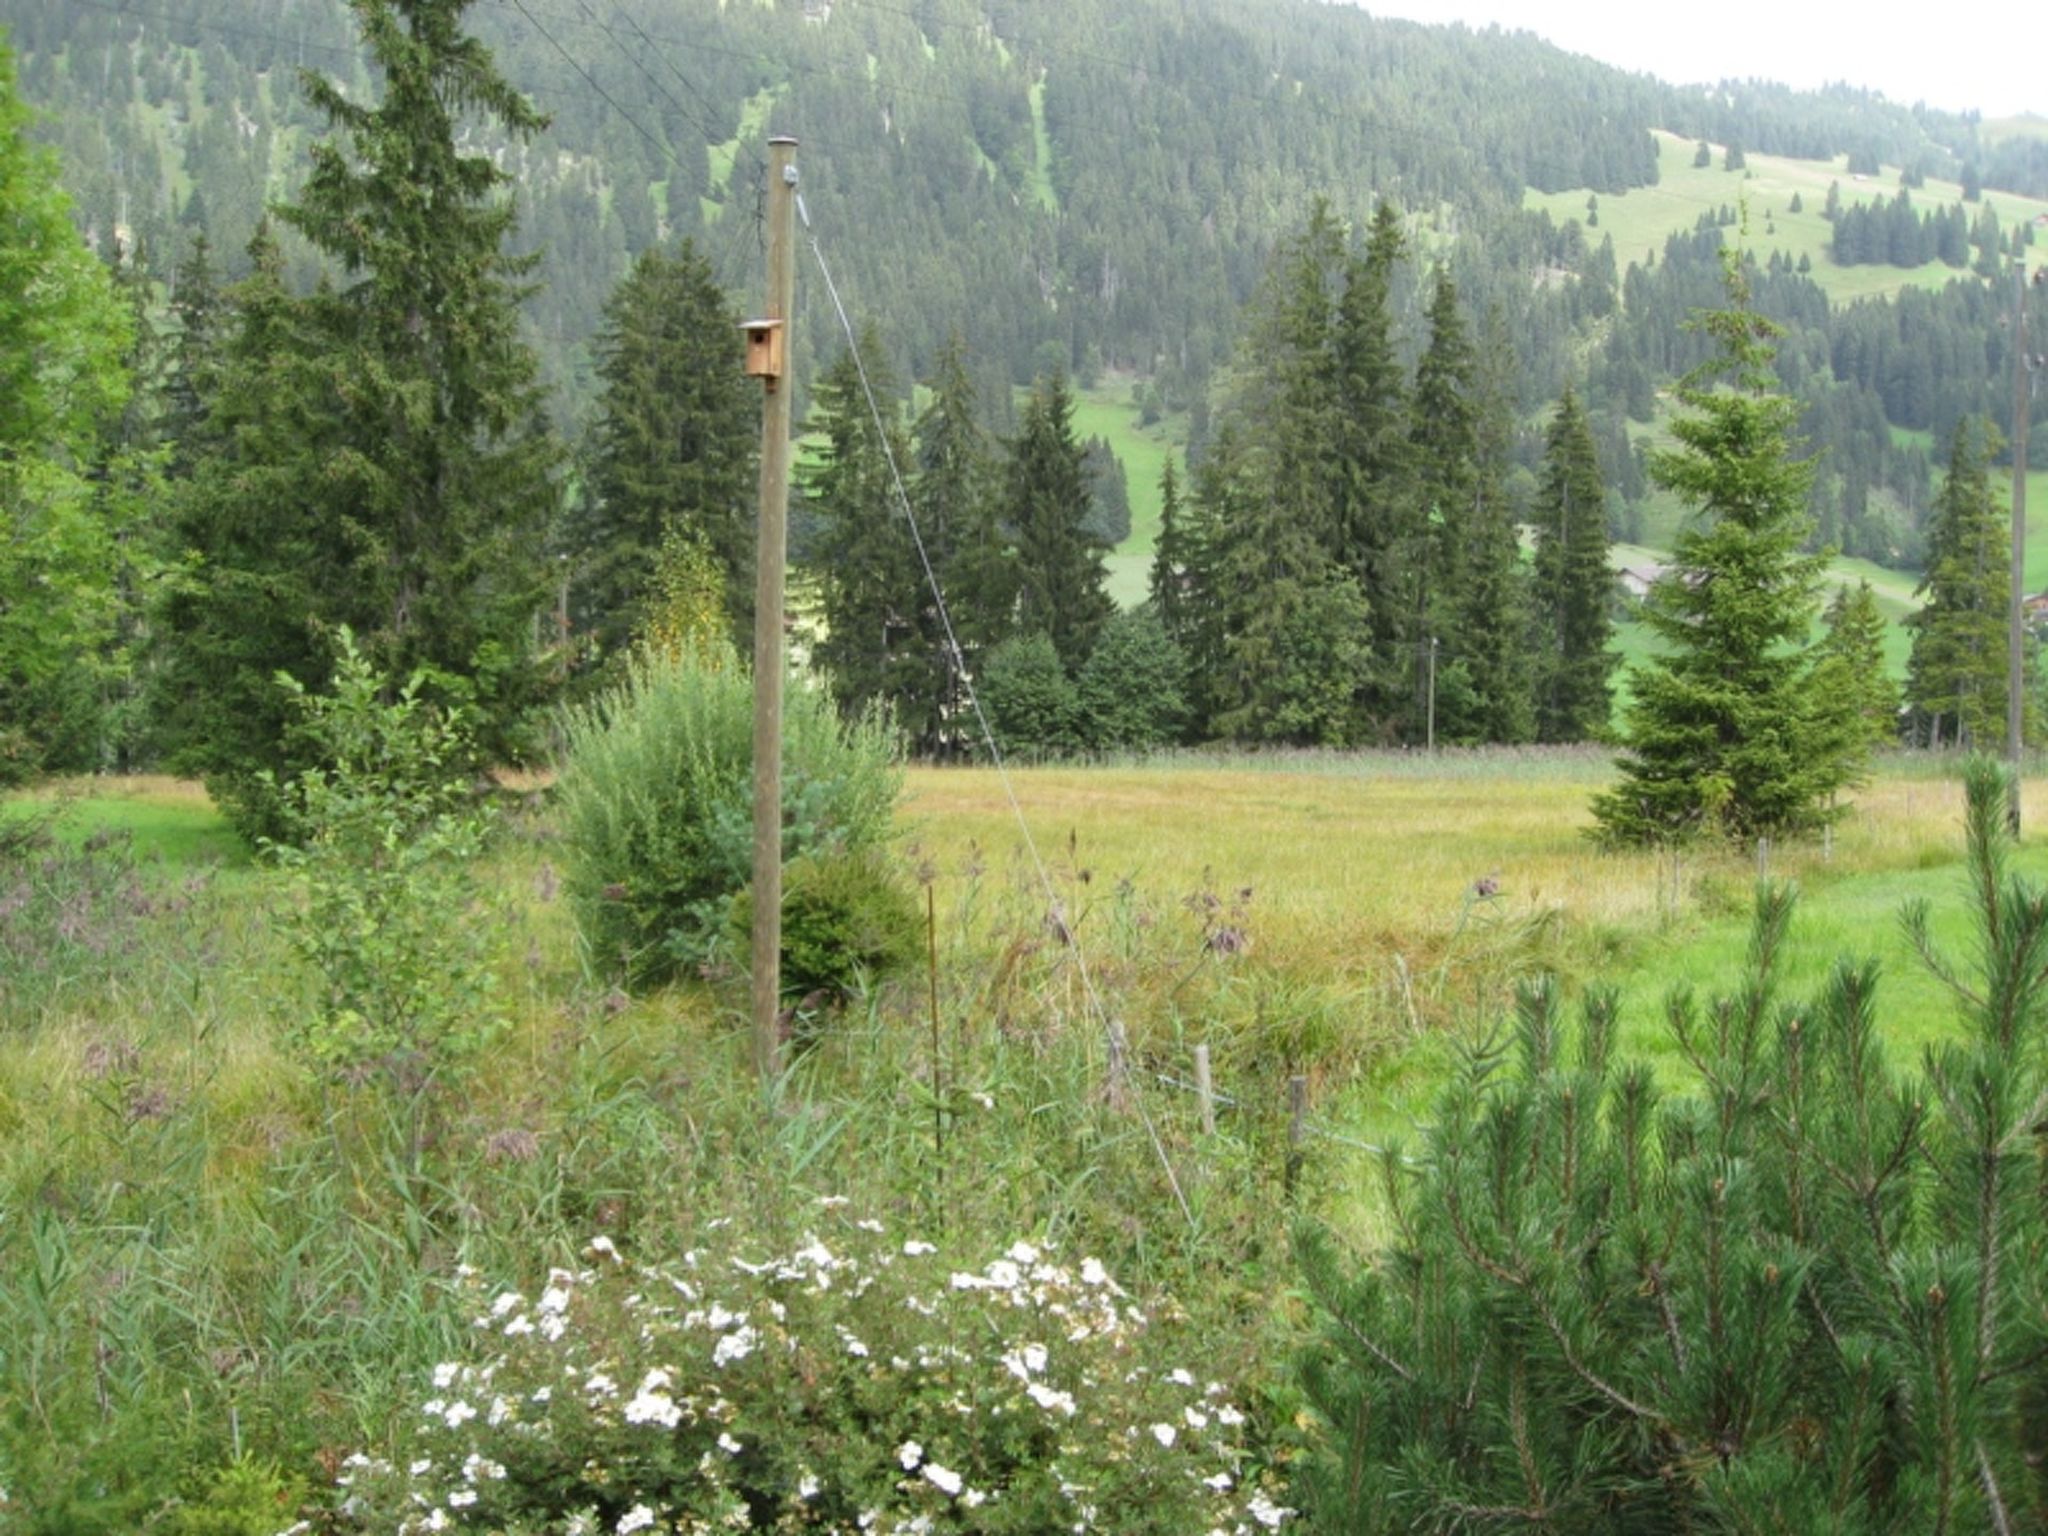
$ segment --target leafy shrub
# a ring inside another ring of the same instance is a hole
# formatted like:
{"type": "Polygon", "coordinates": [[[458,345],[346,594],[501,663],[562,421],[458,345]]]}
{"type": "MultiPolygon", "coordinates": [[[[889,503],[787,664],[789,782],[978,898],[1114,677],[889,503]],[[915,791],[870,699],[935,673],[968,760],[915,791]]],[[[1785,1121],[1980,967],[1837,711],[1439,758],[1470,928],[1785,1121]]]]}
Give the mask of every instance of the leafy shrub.
{"type": "Polygon", "coordinates": [[[292,945],[317,980],[314,1008],[286,1016],[286,1042],[318,1067],[349,1077],[371,1072],[396,1089],[412,1110],[415,1151],[426,1094],[496,1034],[488,925],[476,920],[482,897],[472,867],[486,840],[492,819],[458,770],[470,754],[465,716],[426,704],[416,674],[387,702],[382,680],[343,630],[331,694],[313,696],[283,674],[306,733],[327,766],[307,769],[280,794],[293,841],[268,847],[295,891],[284,922],[292,945]]]}
{"type": "Polygon", "coordinates": [[[1811,1004],[1782,1005],[1773,984],[1795,903],[1785,887],[1759,891],[1748,975],[1704,1008],[1686,991],[1668,1000],[1669,1030],[1693,1091],[1667,1096],[1650,1064],[1616,1059],[1617,1009],[1610,993],[1589,997],[1576,1036],[1565,1031],[1554,985],[1527,989],[1511,1039],[1472,1051],[1445,1094],[1418,1161],[1385,1160],[1388,1249],[1357,1269],[1324,1237],[1308,1233],[1302,1258],[1324,1318],[1305,1382],[1328,1433],[1302,1487],[1316,1521],[1343,1532],[1443,1532],[1499,1523],[1580,1533],[2041,1530],[2048,1508],[2041,1414],[2048,1403],[2048,1194],[2040,1117],[2048,1087],[2043,1025],[2048,1006],[2048,893],[2007,872],[2003,774],[1980,762],[1967,772],[1973,965],[1962,969],[1935,951],[1924,908],[1906,913],[1913,941],[1959,1002],[1960,1026],[1914,1076],[1889,1064],[1875,1007],[1875,965],[1844,960],[1811,1004]]]}
{"type": "Polygon", "coordinates": [[[1050,756],[1073,750],[1079,745],[1080,699],[1050,638],[1041,632],[1008,639],[991,650],[976,681],[977,691],[1003,751],[1028,756],[1050,756]]]}
{"type": "Polygon", "coordinates": [[[297,1510],[303,1490],[299,1483],[264,1462],[244,1457],[227,1463],[211,1472],[197,1495],[173,1509],[162,1527],[170,1536],[275,1536],[297,1510]]]}
{"type": "Polygon", "coordinates": [[[1244,1532],[1279,1526],[1290,1514],[1267,1495],[1255,1452],[1254,1425],[1222,1384],[1195,1376],[1201,1345],[1164,1314],[1148,1317],[1092,1258],[1070,1268],[1044,1247],[1021,1243],[978,1270],[955,1267],[928,1241],[890,1239],[877,1221],[848,1221],[825,1210],[833,1229],[787,1251],[758,1247],[726,1229],[670,1267],[629,1266],[604,1238],[590,1248],[591,1269],[554,1272],[539,1298],[487,1290],[472,1276],[475,1351],[436,1367],[396,1466],[357,1456],[345,1476],[344,1528],[381,1531],[678,1532],[734,1528],[820,1531],[1034,1533],[1072,1529],[1133,1533],[1244,1532]]]}
{"type": "Polygon", "coordinates": [[[1148,751],[1176,742],[1187,727],[1187,660],[1154,612],[1143,611],[1116,615],[1108,622],[1078,677],[1077,696],[1083,737],[1092,750],[1148,751]]]}
{"type": "MultiPolygon", "coordinates": [[[[626,681],[564,716],[566,745],[559,790],[566,855],[565,884],[585,940],[601,964],[615,964],[635,984],[659,983],[702,963],[725,931],[732,901],[751,879],[752,688],[750,679],[727,650],[641,651],[626,681]]],[[[799,687],[784,700],[784,859],[831,847],[857,851],[877,846],[886,837],[900,782],[890,731],[879,718],[843,726],[826,695],[799,687]]]]}
{"type": "MultiPolygon", "coordinates": [[[[911,966],[919,956],[924,924],[908,889],[878,850],[829,849],[799,857],[783,873],[781,980],[785,997],[838,1003],[865,985],[911,966]]],[[[734,903],[730,927],[732,942],[744,953],[753,920],[751,886],[734,903]]]]}

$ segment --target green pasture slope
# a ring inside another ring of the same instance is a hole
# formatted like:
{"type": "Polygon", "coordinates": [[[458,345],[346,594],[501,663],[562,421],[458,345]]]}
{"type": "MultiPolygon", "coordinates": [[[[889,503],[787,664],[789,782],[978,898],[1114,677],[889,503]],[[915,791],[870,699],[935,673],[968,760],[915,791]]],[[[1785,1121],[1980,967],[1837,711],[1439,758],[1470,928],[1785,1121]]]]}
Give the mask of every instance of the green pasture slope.
{"type": "MultiPolygon", "coordinates": [[[[1829,183],[1839,183],[1844,205],[1894,198],[1899,188],[1899,168],[1886,166],[1877,177],[1851,178],[1844,157],[1815,162],[1746,151],[1746,169],[1731,172],[1723,169],[1724,146],[1715,145],[1711,166],[1695,168],[1696,141],[1658,132],[1660,180],[1654,185],[1598,198],[1598,226],[1587,231],[1591,243],[1611,235],[1620,268],[1660,253],[1670,234],[1692,229],[1702,214],[1748,203],[1748,227],[1727,230],[1726,239],[1739,239],[1763,261],[1776,249],[1795,262],[1804,253],[1812,262],[1812,277],[1837,305],[1914,286],[1937,289],[1961,274],[1937,260],[1909,270],[1885,265],[1836,266],[1827,254],[1833,228],[1822,215],[1829,183]],[[1788,208],[1794,192],[1802,197],[1801,213],[1788,208]]],[[[1553,193],[1528,192],[1524,206],[1547,210],[1555,221],[1587,220],[1589,188],[1553,193]]],[[[2003,229],[2048,212],[2048,202],[1987,189],[1982,205],[1994,208],[2003,229]]],[[[1922,210],[1960,201],[1961,187],[1955,183],[1931,178],[1911,195],[1922,210]]]]}

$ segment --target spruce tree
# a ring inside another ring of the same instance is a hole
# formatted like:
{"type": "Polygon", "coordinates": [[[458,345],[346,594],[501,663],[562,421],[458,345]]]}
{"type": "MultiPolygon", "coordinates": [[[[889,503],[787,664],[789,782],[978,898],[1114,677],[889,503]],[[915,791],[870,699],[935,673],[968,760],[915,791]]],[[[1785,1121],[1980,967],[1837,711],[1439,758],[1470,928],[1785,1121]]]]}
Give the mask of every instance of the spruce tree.
{"type": "Polygon", "coordinates": [[[1702,314],[1697,323],[1719,348],[1677,391],[1686,412],[1672,422],[1679,446],[1652,459],[1653,477],[1694,509],[1675,543],[1672,565],[1644,602],[1644,619],[1666,650],[1634,673],[1618,783],[1592,802],[1602,838],[1641,845],[1706,832],[1742,838],[1809,831],[1828,819],[1833,796],[1859,766],[1862,754],[1842,750],[1814,685],[1806,639],[1815,611],[1822,556],[1800,553],[1811,529],[1806,507],[1811,465],[1791,457],[1798,403],[1783,393],[1770,366],[1777,327],[1754,310],[1740,257],[1731,250],[1723,258],[1728,307],[1702,314]]]}
{"type": "Polygon", "coordinates": [[[1105,590],[1104,546],[1087,529],[1091,499],[1080,446],[1072,430],[1073,401],[1064,374],[1057,371],[1035,383],[1006,467],[1002,504],[1004,519],[1015,537],[1020,633],[1045,633],[1070,672],[1078,670],[1114,608],[1105,590]]]}
{"type": "Polygon", "coordinates": [[[580,627],[606,651],[621,646],[642,618],[659,549],[671,530],[689,536],[715,555],[737,638],[751,623],[755,484],[758,454],[758,387],[743,374],[738,315],[703,255],[686,239],[672,252],[653,247],[643,252],[606,302],[596,353],[601,390],[587,448],[584,493],[564,532],[572,563],[572,610],[580,627]]]}
{"type": "MultiPolygon", "coordinates": [[[[1497,309],[1489,314],[1486,349],[1475,367],[1475,445],[1470,507],[1461,520],[1463,577],[1458,595],[1456,642],[1471,695],[1463,723],[1463,738],[1476,742],[1513,744],[1531,740],[1535,730],[1533,690],[1535,667],[1527,645],[1529,585],[1506,481],[1513,450],[1512,372],[1516,363],[1502,316],[1497,309]]],[[[1460,723],[1454,720],[1445,735],[1457,740],[1460,723]]]]}
{"type": "Polygon", "coordinates": [[[533,663],[532,617],[544,600],[544,531],[553,512],[558,451],[543,419],[535,356],[519,335],[522,277],[532,262],[507,253],[516,218],[509,177],[487,150],[462,143],[479,128],[527,141],[546,124],[461,25],[472,0],[350,0],[379,88],[360,101],[324,75],[302,71],[301,87],[332,133],[311,148],[311,167],[296,199],[277,212],[328,263],[328,278],[306,298],[287,299],[274,271],[243,296],[265,313],[242,315],[230,414],[243,417],[232,454],[218,455],[187,489],[191,566],[171,633],[189,682],[188,761],[222,786],[248,831],[280,831],[252,788],[261,769],[289,778],[310,750],[260,698],[279,666],[315,692],[327,682],[331,647],[296,638],[272,651],[234,617],[246,600],[253,629],[296,625],[301,634],[350,626],[382,675],[402,678],[423,669],[445,693],[475,708],[481,755],[517,753],[521,720],[545,681],[533,663]],[[267,327],[292,351],[262,357],[253,347],[267,327]]]}
{"type": "Polygon", "coordinates": [[[1428,308],[1429,338],[1417,365],[1412,398],[1410,436],[1419,519],[1409,558],[1405,604],[1411,624],[1413,699],[1410,733],[1419,735],[1426,704],[1429,638],[1462,650],[1459,619],[1468,571],[1464,565],[1478,512],[1478,407],[1475,388],[1476,360],[1459,307],[1456,285],[1445,268],[1438,267],[1428,308]]]}
{"type": "Polygon", "coordinates": [[[1181,644],[1189,617],[1189,586],[1191,578],[1190,533],[1172,453],[1168,454],[1160,480],[1161,514],[1148,581],[1149,601],[1168,637],[1181,644]]]}
{"type": "MultiPolygon", "coordinates": [[[[956,335],[942,348],[929,381],[930,399],[913,427],[914,470],[910,490],[927,552],[940,579],[956,634],[969,659],[1008,638],[1013,632],[1016,584],[1014,553],[998,519],[999,482],[995,451],[981,419],[977,387],[967,368],[964,347],[956,335]]],[[[927,644],[944,649],[943,629],[927,594],[927,644]]],[[[958,688],[949,670],[947,689],[958,688]]]]}
{"type": "Polygon", "coordinates": [[[1334,558],[1356,578],[1369,612],[1374,666],[1360,699],[1363,714],[1387,733],[1409,713],[1412,645],[1419,639],[1403,589],[1403,577],[1424,554],[1408,432],[1407,384],[1394,339],[1390,292],[1404,246],[1399,217],[1390,202],[1379,203],[1363,253],[1350,262],[1336,321],[1334,342],[1338,416],[1336,445],[1338,508],[1334,558]]]}
{"type": "MultiPolygon", "coordinates": [[[[913,738],[928,743],[937,732],[942,658],[929,647],[921,620],[926,606],[926,585],[853,352],[845,350],[817,382],[809,428],[824,438],[823,450],[803,478],[806,501],[817,528],[814,547],[827,631],[816,652],[844,711],[855,715],[878,703],[887,706],[913,738]]],[[[860,334],[860,355],[868,360],[868,376],[891,436],[886,449],[900,466],[909,458],[897,416],[898,391],[872,322],[860,334]]]]}
{"type": "Polygon", "coordinates": [[[1836,717],[1849,749],[1878,749],[1896,741],[1899,728],[1900,688],[1887,669],[1884,650],[1886,625],[1870,583],[1864,579],[1853,586],[1845,583],[1837,587],[1824,612],[1824,635],[1817,648],[1815,686],[1836,717]]]}
{"type": "Polygon", "coordinates": [[[1611,677],[1618,658],[1611,652],[1613,576],[1609,566],[1604,483],[1590,424],[1574,389],[1567,385],[1547,437],[1543,476],[1535,513],[1536,537],[1533,607],[1537,638],[1537,738],[1549,742],[1581,741],[1605,734],[1612,716],[1611,677]]]}
{"type": "Polygon", "coordinates": [[[1993,746],[2002,738],[2006,715],[2006,628],[2009,602],[2006,525],[1991,492],[1989,463],[1997,449],[1996,428],[1981,418],[1964,417],[1958,421],[1950,437],[1945,477],[1930,520],[1928,570],[1917,591],[1925,604],[1906,621],[1913,634],[1908,673],[1908,697],[1933,744],[1993,746]]]}

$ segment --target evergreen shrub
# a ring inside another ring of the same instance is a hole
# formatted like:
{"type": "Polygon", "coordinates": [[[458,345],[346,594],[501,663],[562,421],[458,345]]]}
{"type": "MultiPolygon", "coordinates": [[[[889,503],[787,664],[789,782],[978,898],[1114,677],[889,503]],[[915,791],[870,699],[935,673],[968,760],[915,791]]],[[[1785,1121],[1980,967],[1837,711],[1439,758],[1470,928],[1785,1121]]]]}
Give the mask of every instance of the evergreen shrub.
{"type": "MultiPolygon", "coordinates": [[[[565,853],[564,887],[592,956],[633,985],[656,985],[703,964],[726,931],[732,903],[750,881],[752,850],[752,681],[726,647],[641,650],[624,681],[566,712],[559,798],[565,853]]],[[[872,715],[844,725],[824,692],[794,686],[784,699],[783,858],[830,849],[875,849],[887,838],[901,779],[892,731],[885,720],[872,715]]]]}
{"type": "Polygon", "coordinates": [[[1938,952],[1924,905],[1904,914],[1910,939],[1957,1003],[1958,1025],[1914,1072],[1894,1065],[1878,1019],[1875,963],[1843,959],[1814,999],[1783,999],[1776,981],[1796,903],[1788,887],[1759,887],[1747,973],[1707,1002],[1681,988],[1664,1005],[1683,1086],[1617,1052],[1618,1008],[1612,992],[1591,993],[1569,1028],[1554,984],[1527,988],[1511,1031],[1467,1052],[1414,1159],[1383,1159],[1386,1247],[1358,1264],[1321,1232],[1306,1233],[1301,1258],[1322,1318],[1304,1380],[1324,1431],[1299,1492],[1320,1527],[1354,1533],[1540,1529],[1581,1533],[2039,1531],[2048,1515],[2048,1101],[2048,891],[2009,873],[2005,775],[1981,761],[1967,769],[1968,890],[1974,937],[1964,962],[1938,952]]]}

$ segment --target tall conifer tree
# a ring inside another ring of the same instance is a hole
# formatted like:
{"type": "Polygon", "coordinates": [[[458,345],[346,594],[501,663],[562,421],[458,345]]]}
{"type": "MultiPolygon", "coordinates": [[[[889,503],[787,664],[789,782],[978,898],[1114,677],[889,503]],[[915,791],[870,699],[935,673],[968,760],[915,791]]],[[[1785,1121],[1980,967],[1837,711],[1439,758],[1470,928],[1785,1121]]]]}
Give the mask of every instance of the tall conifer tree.
{"type": "Polygon", "coordinates": [[[1567,385],[1549,430],[1535,520],[1537,536],[1533,604],[1538,672],[1537,721],[1539,740],[1568,743],[1597,737],[1608,729],[1612,715],[1611,678],[1617,659],[1611,651],[1613,576],[1609,566],[1604,483],[1590,424],[1574,389],[1567,385]]]}
{"type": "Polygon", "coordinates": [[[1593,800],[1602,835],[1615,842],[1648,843],[1704,832],[1743,837],[1803,832],[1826,821],[1832,796],[1859,768],[1866,749],[1845,747],[1814,684],[1805,640],[1814,615],[1822,557],[1799,552],[1811,531],[1805,503],[1812,465],[1791,457],[1798,403],[1784,394],[1771,368],[1777,327],[1754,310],[1741,258],[1732,250],[1723,258],[1729,305],[1702,315],[1698,324],[1718,345],[1717,355],[1687,378],[1678,395],[1687,412],[1672,423],[1679,447],[1653,459],[1652,475],[1694,509],[1694,518],[1677,538],[1672,566],[1645,603],[1645,620],[1667,650],[1634,673],[1618,784],[1593,800]]]}
{"type": "MultiPolygon", "coordinates": [[[[939,694],[934,678],[939,659],[929,648],[922,624],[927,589],[853,353],[844,351],[817,383],[811,429],[825,437],[823,452],[805,478],[805,492],[817,526],[815,545],[827,632],[817,651],[844,708],[853,713],[877,702],[886,704],[905,728],[924,741],[935,731],[939,694]]],[[[891,438],[886,448],[900,466],[909,458],[897,414],[899,393],[872,323],[863,327],[858,346],[891,438]]]]}
{"type": "Polygon", "coordinates": [[[1928,572],[1917,590],[1926,603],[1906,621],[1914,635],[1909,664],[1909,698],[1934,743],[1994,746],[2005,731],[2009,568],[2006,556],[2007,529],[1990,489],[1989,460],[1997,448],[1996,430],[1988,421],[1967,417],[1958,421],[1949,441],[1946,474],[1930,521],[1928,572]]]}
{"type": "Polygon", "coordinates": [[[1412,560],[1421,554],[1413,479],[1414,456],[1408,440],[1407,383],[1395,343],[1391,307],[1392,283],[1405,247],[1399,217],[1390,202],[1379,203],[1363,252],[1350,261],[1337,315],[1334,343],[1338,415],[1336,444],[1338,512],[1333,556],[1356,578],[1368,608],[1374,666],[1360,703],[1366,716],[1388,730],[1408,712],[1412,648],[1417,635],[1402,583],[1412,560]]]}
{"type": "Polygon", "coordinates": [[[1477,498],[1478,413],[1475,392],[1475,356],[1460,313],[1456,285],[1445,268],[1438,267],[1428,308],[1429,338],[1417,366],[1412,398],[1411,435],[1419,523],[1410,544],[1404,601],[1411,627],[1413,703],[1410,731],[1419,735],[1426,702],[1429,639],[1446,640],[1457,633],[1466,540],[1471,530],[1477,498]]]}
{"type": "Polygon", "coordinates": [[[532,662],[531,619],[543,599],[542,536],[553,508],[557,448],[544,422],[534,354],[520,338],[518,307],[530,262],[505,250],[517,216],[506,173],[486,150],[461,143],[479,125],[524,141],[546,122],[498,72],[488,49],[461,26],[472,0],[350,0],[380,86],[364,101],[310,70],[300,85],[333,134],[312,146],[312,166],[296,200],[278,212],[331,265],[330,279],[308,297],[281,304],[282,288],[270,281],[260,304],[288,313],[243,323],[239,409],[252,417],[231,458],[218,459],[192,486],[195,569],[178,634],[186,675],[198,684],[191,758],[240,802],[245,829],[274,831],[276,821],[234,791],[266,767],[287,776],[300,762],[269,708],[242,715],[224,701],[259,696],[280,664],[314,690],[326,682],[326,643],[289,645],[273,656],[234,633],[234,620],[195,617],[208,604],[232,610],[235,593],[305,584],[291,619],[307,631],[350,625],[382,668],[396,677],[424,667],[478,710],[482,751],[505,754],[542,680],[532,662]],[[297,357],[252,355],[252,329],[277,322],[290,332],[297,357]]]}
{"type": "Polygon", "coordinates": [[[664,538],[671,531],[693,537],[711,553],[721,574],[734,632],[742,635],[751,619],[755,485],[758,455],[758,389],[743,374],[737,313],[693,242],[683,241],[672,253],[655,247],[644,251],[606,302],[595,370],[602,386],[589,444],[585,495],[567,530],[578,622],[608,650],[621,644],[640,620],[664,538]]]}
{"type": "Polygon", "coordinates": [[[1035,384],[1010,453],[1003,498],[1004,517],[1016,540],[1020,632],[1044,632],[1070,671],[1078,670],[1114,608],[1105,590],[1104,546],[1086,529],[1091,500],[1081,449],[1072,429],[1073,400],[1063,373],[1056,372],[1035,384]]]}

